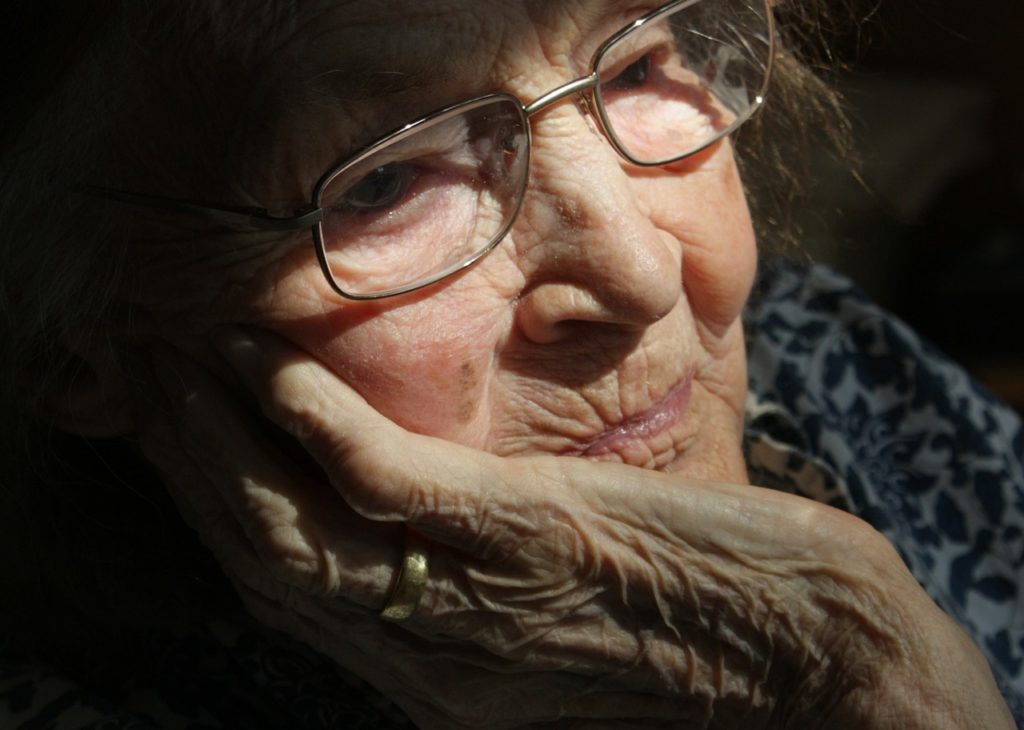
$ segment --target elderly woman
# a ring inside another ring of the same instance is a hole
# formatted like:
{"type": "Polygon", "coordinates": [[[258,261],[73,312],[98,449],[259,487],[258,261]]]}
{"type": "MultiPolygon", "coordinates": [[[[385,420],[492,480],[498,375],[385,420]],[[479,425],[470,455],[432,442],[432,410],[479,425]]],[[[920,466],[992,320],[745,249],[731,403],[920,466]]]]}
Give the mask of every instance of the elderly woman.
{"type": "MultiPolygon", "coordinates": [[[[11,721],[111,721],[237,727],[387,726],[403,724],[378,691],[420,727],[1013,728],[1013,721],[984,655],[920,584],[982,642],[1012,703],[1014,636],[980,561],[1019,554],[1020,427],[1013,417],[834,277],[783,269],[766,274],[749,312],[748,348],[741,319],[756,276],[755,236],[732,142],[772,165],[775,147],[739,129],[764,105],[815,104],[812,83],[780,43],[795,12],[761,0],[684,0],[626,3],[603,0],[327,0],[303,3],[158,3],[96,11],[81,23],[88,31],[5,144],[2,212],[7,444],[4,569],[9,648],[6,717],[11,721]],[[944,519],[961,509],[992,527],[968,573],[970,591],[948,593],[936,573],[966,569],[950,551],[944,519]],[[167,494],[208,548],[252,617],[318,651],[318,656],[247,624],[175,527],[167,494]],[[86,701],[41,668],[45,660],[94,685],[122,661],[135,678],[86,701]],[[892,496],[895,485],[938,506],[915,522],[892,496]]],[[[781,185],[750,171],[754,188],[781,185]]]]}

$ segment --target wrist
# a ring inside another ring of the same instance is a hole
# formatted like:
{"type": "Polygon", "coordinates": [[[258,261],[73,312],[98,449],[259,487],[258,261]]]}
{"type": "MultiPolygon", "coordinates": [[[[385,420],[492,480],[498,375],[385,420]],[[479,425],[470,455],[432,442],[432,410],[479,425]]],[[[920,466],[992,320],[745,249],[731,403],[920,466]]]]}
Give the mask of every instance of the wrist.
{"type": "Polygon", "coordinates": [[[826,584],[817,581],[814,603],[827,614],[816,635],[817,677],[805,684],[810,702],[798,703],[804,719],[787,727],[887,730],[965,728],[1012,728],[1016,727],[1000,694],[984,657],[967,635],[935,604],[914,579],[887,540],[862,522],[856,551],[846,550],[826,584]],[[852,558],[858,565],[849,567],[852,558]]]}

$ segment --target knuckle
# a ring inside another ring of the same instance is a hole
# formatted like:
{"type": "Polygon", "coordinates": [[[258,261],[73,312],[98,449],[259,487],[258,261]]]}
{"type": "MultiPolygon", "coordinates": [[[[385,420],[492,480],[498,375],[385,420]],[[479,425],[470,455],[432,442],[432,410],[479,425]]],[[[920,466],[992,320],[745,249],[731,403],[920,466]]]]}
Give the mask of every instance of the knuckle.
{"type": "Polygon", "coordinates": [[[350,443],[343,440],[329,445],[330,455],[323,459],[322,464],[335,487],[344,491],[347,501],[366,518],[385,521],[414,520],[426,513],[434,511],[439,503],[438,486],[430,476],[403,463],[401,457],[373,442],[350,443]]]}
{"type": "Polygon", "coordinates": [[[269,574],[279,581],[310,595],[330,595],[337,586],[337,576],[330,563],[320,551],[311,546],[296,527],[282,527],[272,529],[253,540],[255,549],[269,574]]]}
{"type": "Polygon", "coordinates": [[[272,380],[268,396],[263,402],[262,407],[264,415],[275,423],[287,433],[303,442],[309,439],[316,433],[317,426],[322,422],[322,407],[316,391],[305,388],[291,375],[286,372],[277,376],[272,380]]]}
{"type": "Polygon", "coordinates": [[[253,550],[266,571],[276,580],[306,593],[317,595],[329,595],[335,591],[339,582],[337,567],[322,548],[313,531],[300,525],[296,508],[283,498],[258,490],[249,490],[253,495],[244,516],[245,532],[253,550]]]}

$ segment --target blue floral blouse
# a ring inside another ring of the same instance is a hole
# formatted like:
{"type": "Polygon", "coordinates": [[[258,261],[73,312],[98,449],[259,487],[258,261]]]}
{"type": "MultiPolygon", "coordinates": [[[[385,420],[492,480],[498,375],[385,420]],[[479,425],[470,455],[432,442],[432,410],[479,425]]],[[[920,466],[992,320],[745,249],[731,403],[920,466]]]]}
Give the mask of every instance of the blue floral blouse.
{"type": "MultiPolygon", "coordinates": [[[[856,513],[887,536],[933,599],[971,635],[986,655],[1019,726],[1024,726],[1024,607],[1019,595],[1024,559],[1024,436],[1020,418],[903,324],[864,298],[849,281],[823,268],[767,262],[746,314],[751,387],[747,405],[746,449],[752,482],[802,495],[856,513]]],[[[114,698],[91,693],[44,667],[0,660],[0,728],[121,730],[149,728],[218,729],[411,728],[397,709],[359,680],[340,671],[333,662],[253,624],[214,622],[187,636],[153,636],[153,671],[114,698]]]]}

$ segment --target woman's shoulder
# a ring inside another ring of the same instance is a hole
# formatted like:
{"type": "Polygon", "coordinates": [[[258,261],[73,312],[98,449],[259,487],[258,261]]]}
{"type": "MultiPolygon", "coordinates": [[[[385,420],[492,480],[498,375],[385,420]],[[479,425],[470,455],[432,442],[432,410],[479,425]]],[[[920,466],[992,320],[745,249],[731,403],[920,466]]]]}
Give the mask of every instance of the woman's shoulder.
{"type": "Polygon", "coordinates": [[[747,444],[757,473],[798,477],[819,490],[798,490],[854,512],[885,534],[932,597],[972,635],[986,653],[1004,689],[1017,717],[1024,713],[1024,616],[1020,592],[1024,582],[1024,433],[1020,417],[959,366],[892,314],[868,299],[851,281],[824,267],[770,261],[761,273],[746,316],[751,394],[748,404],[747,444]]]}
{"type": "Polygon", "coordinates": [[[892,457],[929,456],[928,464],[953,467],[970,453],[976,471],[995,467],[1024,484],[1020,464],[1024,448],[1024,437],[1020,417],[960,367],[895,316],[868,299],[850,280],[824,267],[769,260],[763,268],[745,318],[748,335],[748,358],[752,390],[764,399],[782,404],[794,416],[806,419],[805,426],[818,441],[835,431],[862,444],[889,435],[915,438],[892,457]],[[935,461],[939,453],[953,458],[955,452],[960,458],[935,461]]]}

